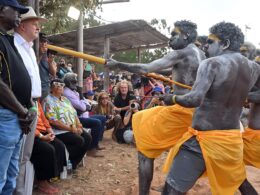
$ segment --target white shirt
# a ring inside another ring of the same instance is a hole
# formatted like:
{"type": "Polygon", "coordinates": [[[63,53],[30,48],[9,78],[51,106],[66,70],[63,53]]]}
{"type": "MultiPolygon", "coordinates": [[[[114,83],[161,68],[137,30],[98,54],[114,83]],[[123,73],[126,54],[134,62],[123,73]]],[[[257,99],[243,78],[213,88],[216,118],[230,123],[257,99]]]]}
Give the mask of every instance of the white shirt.
{"type": "Polygon", "coordinates": [[[15,32],[14,35],[14,43],[18,51],[22,58],[26,68],[30,76],[32,85],[32,90],[31,94],[32,98],[36,98],[41,97],[41,81],[39,72],[39,68],[37,62],[35,53],[32,47],[33,46],[33,42],[28,42],[19,34],[15,32]]]}

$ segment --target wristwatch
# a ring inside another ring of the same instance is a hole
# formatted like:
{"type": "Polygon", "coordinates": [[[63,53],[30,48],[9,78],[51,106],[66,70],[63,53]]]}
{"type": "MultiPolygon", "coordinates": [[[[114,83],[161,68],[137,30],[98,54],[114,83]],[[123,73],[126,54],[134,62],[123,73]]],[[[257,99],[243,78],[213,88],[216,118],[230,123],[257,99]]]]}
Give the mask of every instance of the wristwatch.
{"type": "Polygon", "coordinates": [[[39,137],[40,140],[43,136],[40,132],[39,137]]]}

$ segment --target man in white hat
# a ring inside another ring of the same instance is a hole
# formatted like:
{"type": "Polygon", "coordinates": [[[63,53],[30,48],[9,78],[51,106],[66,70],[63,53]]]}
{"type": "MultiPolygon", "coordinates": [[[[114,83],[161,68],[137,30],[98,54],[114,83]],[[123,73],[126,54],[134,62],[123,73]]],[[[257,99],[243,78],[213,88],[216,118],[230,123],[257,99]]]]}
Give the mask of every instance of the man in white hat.
{"type": "MultiPolygon", "coordinates": [[[[32,47],[33,45],[33,41],[38,38],[40,30],[40,23],[48,20],[37,16],[35,12],[32,7],[28,7],[29,11],[25,14],[21,14],[21,22],[19,26],[15,28],[14,37],[14,42],[17,49],[20,54],[31,79],[32,88],[31,95],[35,106],[35,110],[37,110],[37,99],[41,97],[41,82],[38,65],[35,53],[32,47]]],[[[17,180],[17,184],[15,194],[24,195],[28,195],[32,194],[33,180],[34,175],[33,170],[33,166],[30,161],[34,140],[37,121],[37,116],[36,118],[31,126],[31,131],[28,135],[24,135],[21,151],[20,171],[17,180]]]]}

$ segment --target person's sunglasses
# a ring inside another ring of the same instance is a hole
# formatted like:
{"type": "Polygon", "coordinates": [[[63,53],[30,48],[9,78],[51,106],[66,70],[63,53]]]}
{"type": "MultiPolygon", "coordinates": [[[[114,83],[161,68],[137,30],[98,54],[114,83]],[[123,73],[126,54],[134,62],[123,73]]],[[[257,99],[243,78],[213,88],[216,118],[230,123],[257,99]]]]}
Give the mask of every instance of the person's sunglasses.
{"type": "Polygon", "coordinates": [[[72,80],[71,82],[72,84],[76,84],[77,82],[77,80],[72,80]]]}
{"type": "Polygon", "coordinates": [[[64,87],[66,85],[63,83],[57,82],[53,82],[53,85],[56,87],[64,87]]]}
{"type": "Polygon", "coordinates": [[[177,34],[178,36],[178,33],[174,31],[172,31],[171,34],[172,37],[176,36],[177,34]]]}
{"type": "Polygon", "coordinates": [[[101,101],[102,100],[108,99],[108,97],[101,97],[101,101]]]}
{"type": "Polygon", "coordinates": [[[211,39],[207,39],[206,43],[209,44],[213,44],[214,42],[215,41],[211,39]]]}

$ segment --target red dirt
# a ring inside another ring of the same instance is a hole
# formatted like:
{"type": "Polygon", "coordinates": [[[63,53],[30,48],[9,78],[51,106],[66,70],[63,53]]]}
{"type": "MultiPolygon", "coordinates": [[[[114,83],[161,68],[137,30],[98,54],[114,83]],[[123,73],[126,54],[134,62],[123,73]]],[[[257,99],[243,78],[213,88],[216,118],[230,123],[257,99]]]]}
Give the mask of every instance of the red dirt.
{"type": "MultiPolygon", "coordinates": [[[[138,195],[137,156],[136,150],[132,145],[118,144],[111,140],[111,131],[106,131],[101,145],[107,148],[103,151],[100,152],[106,156],[103,158],[98,158],[86,157],[84,160],[84,167],[79,167],[76,174],[69,180],[61,180],[53,184],[59,187],[60,191],[59,195],[138,195]]],[[[163,184],[166,176],[162,174],[161,169],[167,154],[165,152],[161,157],[155,160],[155,171],[152,186],[159,186],[163,184]]],[[[206,195],[211,194],[207,179],[200,179],[188,193],[188,195],[206,195]]],[[[260,193],[260,170],[252,167],[248,167],[247,170],[249,180],[260,193]]],[[[151,195],[159,195],[161,193],[151,190],[151,195]]],[[[40,195],[43,193],[39,193],[36,188],[33,193],[35,195],[40,195]]],[[[236,195],[240,194],[238,191],[236,195]]]]}

